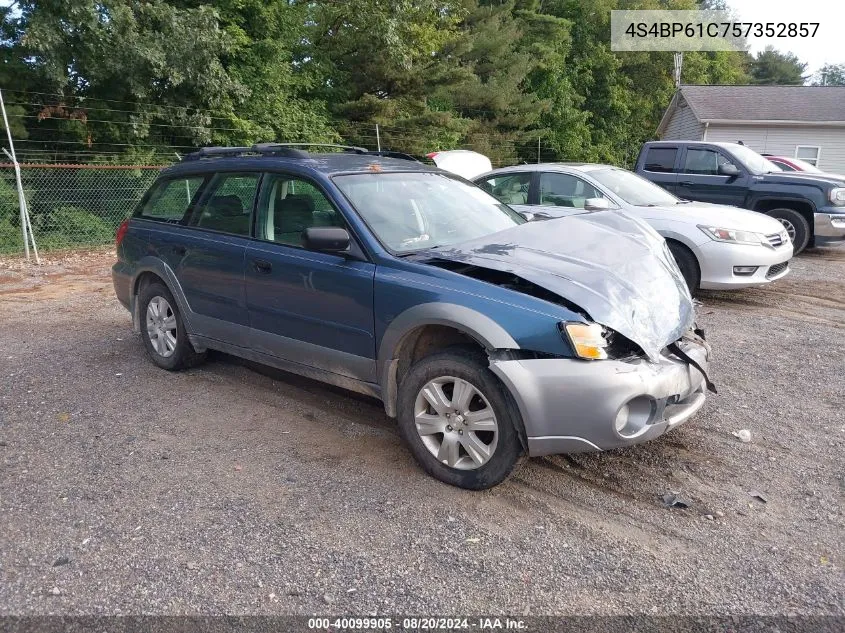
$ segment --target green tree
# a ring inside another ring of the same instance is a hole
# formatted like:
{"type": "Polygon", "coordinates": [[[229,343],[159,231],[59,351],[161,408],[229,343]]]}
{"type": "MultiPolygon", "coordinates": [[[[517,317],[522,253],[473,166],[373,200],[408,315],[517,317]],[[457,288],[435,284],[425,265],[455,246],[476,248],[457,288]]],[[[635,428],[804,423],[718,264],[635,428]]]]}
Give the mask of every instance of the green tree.
{"type": "Polygon", "coordinates": [[[812,85],[817,86],[841,86],[845,85],[845,64],[826,64],[814,75],[812,85]]]}
{"type": "Polygon", "coordinates": [[[783,53],[776,50],[771,46],[767,46],[764,50],[759,53],[752,59],[750,73],[754,84],[799,85],[803,85],[808,77],[805,73],[808,64],[802,62],[792,53],[783,53]]]}

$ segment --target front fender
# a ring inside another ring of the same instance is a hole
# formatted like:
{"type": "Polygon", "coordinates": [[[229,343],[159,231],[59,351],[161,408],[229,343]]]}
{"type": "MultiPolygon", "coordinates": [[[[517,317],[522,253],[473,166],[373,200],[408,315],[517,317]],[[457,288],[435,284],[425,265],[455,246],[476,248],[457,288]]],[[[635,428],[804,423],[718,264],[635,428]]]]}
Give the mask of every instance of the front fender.
{"type": "Polygon", "coordinates": [[[408,308],[393,319],[382,337],[378,351],[377,370],[386,412],[391,418],[396,416],[396,395],[397,389],[396,372],[398,360],[397,353],[406,337],[418,328],[428,325],[439,325],[451,327],[471,337],[488,350],[499,349],[518,349],[519,345],[505,329],[488,316],[465,306],[438,302],[421,304],[408,308]]]}

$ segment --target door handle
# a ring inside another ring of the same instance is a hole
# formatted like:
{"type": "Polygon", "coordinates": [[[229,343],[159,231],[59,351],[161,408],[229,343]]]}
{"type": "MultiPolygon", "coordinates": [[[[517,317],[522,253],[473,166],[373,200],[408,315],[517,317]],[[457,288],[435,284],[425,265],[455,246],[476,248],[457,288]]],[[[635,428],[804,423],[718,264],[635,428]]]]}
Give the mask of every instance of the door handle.
{"type": "Polygon", "coordinates": [[[272,264],[265,260],[253,260],[252,263],[253,268],[256,272],[264,274],[269,274],[272,270],[272,264]]]}
{"type": "Polygon", "coordinates": [[[179,245],[177,246],[173,246],[172,249],[173,252],[178,255],[181,256],[185,255],[188,249],[184,246],[179,245]]]}
{"type": "Polygon", "coordinates": [[[682,181],[678,183],[681,186],[692,186],[695,184],[691,181],[682,181]]]}

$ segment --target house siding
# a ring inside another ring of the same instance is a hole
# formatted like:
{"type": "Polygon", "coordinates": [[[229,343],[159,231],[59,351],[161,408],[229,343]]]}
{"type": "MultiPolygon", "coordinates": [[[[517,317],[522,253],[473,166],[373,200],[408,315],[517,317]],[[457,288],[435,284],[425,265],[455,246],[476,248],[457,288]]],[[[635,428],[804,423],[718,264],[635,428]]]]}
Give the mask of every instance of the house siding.
{"type": "Polygon", "coordinates": [[[845,174],[845,127],[805,126],[799,127],[777,126],[729,125],[709,124],[707,132],[707,141],[734,142],[741,140],[745,145],[758,152],[793,157],[795,156],[797,146],[816,146],[821,148],[818,167],[824,171],[845,174]]]}
{"type": "Polygon", "coordinates": [[[682,103],[675,110],[670,120],[662,137],[663,140],[701,140],[704,127],[697,119],[691,108],[682,103]]]}

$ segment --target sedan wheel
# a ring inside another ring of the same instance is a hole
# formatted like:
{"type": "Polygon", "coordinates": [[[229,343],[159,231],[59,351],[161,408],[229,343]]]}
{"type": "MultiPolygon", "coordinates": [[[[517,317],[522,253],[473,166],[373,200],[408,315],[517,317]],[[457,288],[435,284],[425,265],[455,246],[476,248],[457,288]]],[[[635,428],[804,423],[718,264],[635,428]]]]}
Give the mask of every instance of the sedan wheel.
{"type": "Polygon", "coordinates": [[[440,462],[452,468],[463,470],[477,469],[487,463],[495,452],[499,434],[499,429],[495,413],[486,397],[476,386],[463,379],[451,376],[444,376],[429,381],[420,390],[417,396],[414,411],[416,430],[426,448],[440,462]]]}
{"type": "Polygon", "coordinates": [[[148,304],[146,314],[146,329],[151,344],[156,353],[165,358],[172,356],[176,349],[177,341],[177,324],[176,317],[170,304],[164,297],[156,296],[148,304]]]}

